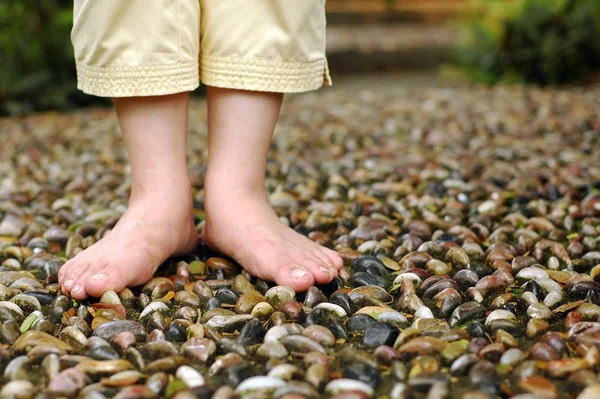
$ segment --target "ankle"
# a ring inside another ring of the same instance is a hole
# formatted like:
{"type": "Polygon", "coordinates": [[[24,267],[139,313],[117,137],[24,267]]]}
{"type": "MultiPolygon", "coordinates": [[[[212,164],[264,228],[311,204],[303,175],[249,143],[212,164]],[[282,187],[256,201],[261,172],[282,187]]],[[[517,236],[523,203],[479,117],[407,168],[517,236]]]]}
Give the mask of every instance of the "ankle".
{"type": "Polygon", "coordinates": [[[173,179],[171,181],[159,180],[142,183],[132,184],[130,196],[130,204],[144,203],[148,202],[159,203],[176,203],[180,207],[184,204],[188,204],[192,207],[192,193],[189,181],[177,181],[173,179]]]}
{"type": "Polygon", "coordinates": [[[205,206],[209,207],[214,206],[218,207],[221,204],[231,204],[233,207],[238,208],[244,204],[253,203],[267,203],[267,194],[263,187],[241,186],[233,186],[226,184],[205,184],[204,199],[205,206]]]}

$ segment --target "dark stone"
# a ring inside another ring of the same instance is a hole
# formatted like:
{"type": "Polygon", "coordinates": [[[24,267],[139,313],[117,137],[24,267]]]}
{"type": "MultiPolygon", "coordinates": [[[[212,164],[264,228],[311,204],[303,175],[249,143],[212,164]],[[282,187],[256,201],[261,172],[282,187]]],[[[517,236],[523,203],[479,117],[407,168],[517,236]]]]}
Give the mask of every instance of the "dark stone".
{"type": "Polygon", "coordinates": [[[207,385],[201,385],[203,386],[198,386],[193,388],[189,388],[184,391],[192,394],[194,398],[199,399],[209,399],[213,397],[214,392],[215,392],[213,388],[212,388],[207,385]]]}
{"type": "Polygon", "coordinates": [[[343,324],[339,319],[332,317],[328,319],[324,325],[324,327],[328,328],[334,335],[337,339],[347,339],[348,335],[345,328],[343,324]]]}
{"type": "Polygon", "coordinates": [[[227,279],[227,275],[225,270],[221,269],[212,269],[209,275],[209,279],[214,280],[223,280],[227,279]]]}
{"type": "Polygon", "coordinates": [[[539,301],[543,301],[545,297],[545,295],[540,285],[534,280],[529,280],[524,286],[525,291],[528,291],[533,293],[539,301]]]}
{"type": "Polygon", "coordinates": [[[493,273],[493,271],[489,266],[479,263],[472,263],[469,267],[469,269],[476,273],[479,277],[480,279],[493,273]]]}
{"type": "Polygon", "coordinates": [[[217,298],[213,297],[212,297],[208,299],[206,306],[207,310],[211,310],[213,309],[220,308],[221,307],[221,303],[217,298]]]}
{"type": "Polygon", "coordinates": [[[32,296],[38,299],[38,300],[42,306],[51,304],[52,302],[56,297],[56,296],[48,292],[40,291],[26,291],[22,294],[32,296]]]}
{"type": "Polygon", "coordinates": [[[165,334],[167,341],[183,342],[187,340],[186,327],[175,321],[169,325],[165,334]]]}
{"type": "Polygon", "coordinates": [[[363,340],[363,345],[369,348],[373,349],[378,347],[384,345],[392,346],[399,334],[399,329],[395,326],[379,322],[376,322],[367,327],[364,333],[363,340]]]}
{"type": "Polygon", "coordinates": [[[453,278],[458,284],[461,290],[465,291],[469,288],[475,286],[480,279],[478,275],[474,271],[467,269],[462,269],[457,272],[453,277],[453,278]]]}
{"type": "Polygon", "coordinates": [[[487,360],[482,360],[471,367],[468,376],[471,383],[487,393],[494,394],[498,392],[499,388],[499,381],[495,365],[487,360]]]}
{"type": "Polygon", "coordinates": [[[474,322],[469,325],[466,329],[468,333],[469,333],[471,337],[484,337],[486,333],[485,328],[485,327],[482,323],[478,322],[474,322]]]}
{"type": "Polygon", "coordinates": [[[498,319],[500,320],[495,320],[490,323],[487,327],[488,331],[489,331],[490,335],[494,335],[497,330],[501,329],[506,331],[516,337],[523,335],[525,329],[520,326],[518,322],[511,320],[504,320],[498,319]]]}
{"type": "Polygon", "coordinates": [[[356,333],[365,332],[366,328],[373,324],[377,322],[374,318],[365,314],[358,314],[360,315],[355,315],[348,319],[347,324],[346,322],[346,327],[349,333],[356,333]]]}
{"type": "Polygon", "coordinates": [[[452,327],[459,326],[463,324],[468,321],[480,319],[484,317],[486,311],[483,305],[475,301],[470,301],[462,304],[455,309],[452,314],[450,318],[450,326],[452,327]]]}
{"type": "Polygon", "coordinates": [[[69,310],[72,306],[72,302],[66,295],[61,295],[56,297],[53,301],[51,305],[50,320],[55,323],[60,323],[61,320],[64,313],[69,310]]]}
{"type": "Polygon", "coordinates": [[[360,381],[365,383],[375,388],[379,385],[380,379],[380,375],[378,370],[373,367],[362,362],[353,362],[345,366],[343,370],[343,377],[360,381]]]}
{"type": "Polygon", "coordinates": [[[442,303],[440,309],[440,314],[442,318],[446,319],[450,317],[453,312],[461,303],[461,298],[456,296],[447,296],[443,298],[442,303]]]}
{"type": "Polygon", "coordinates": [[[315,286],[320,289],[324,294],[328,296],[332,294],[342,287],[344,287],[344,285],[341,279],[337,276],[333,278],[333,280],[326,284],[320,285],[315,286]]]}
{"type": "Polygon", "coordinates": [[[306,236],[310,233],[310,229],[309,229],[303,224],[299,224],[294,227],[294,229],[295,231],[300,234],[306,236]]]}
{"type": "Polygon", "coordinates": [[[98,346],[88,349],[84,355],[96,360],[119,360],[119,355],[111,346],[102,346],[98,346]]]}
{"type": "Polygon", "coordinates": [[[385,279],[383,277],[365,272],[358,272],[353,275],[351,279],[351,283],[352,287],[369,286],[378,286],[382,288],[386,288],[387,284],[385,279]]]}
{"type": "Polygon", "coordinates": [[[344,326],[342,322],[332,313],[320,308],[316,308],[307,316],[305,323],[305,327],[313,324],[317,324],[325,327],[331,331],[337,339],[344,338],[342,339],[347,339],[348,335],[344,326]]]}
{"type": "Polygon", "coordinates": [[[423,392],[428,392],[432,386],[440,383],[447,384],[450,382],[450,378],[447,374],[437,373],[430,373],[424,372],[415,376],[408,381],[408,384],[410,388],[416,391],[423,392]]]}
{"type": "Polygon", "coordinates": [[[235,387],[245,380],[249,378],[254,376],[251,365],[245,362],[241,362],[233,365],[225,369],[225,377],[227,384],[235,387]]]}
{"type": "Polygon", "coordinates": [[[327,302],[327,297],[323,294],[324,293],[315,286],[311,286],[307,291],[305,295],[304,303],[307,307],[312,308],[320,303],[327,302]]]}
{"type": "Polygon", "coordinates": [[[356,310],[356,306],[347,294],[341,291],[337,291],[330,296],[329,302],[337,305],[343,308],[348,316],[349,317],[353,315],[356,310]]]}
{"type": "Polygon", "coordinates": [[[225,304],[234,305],[239,297],[235,292],[230,289],[226,288],[219,288],[215,294],[215,298],[219,300],[221,304],[225,304]]]}
{"type": "Polygon", "coordinates": [[[584,299],[588,296],[590,291],[595,291],[596,293],[600,291],[600,284],[594,281],[580,281],[568,289],[567,290],[567,297],[575,299],[584,299]]]}
{"type": "Polygon", "coordinates": [[[23,270],[37,270],[39,279],[44,280],[51,276],[57,276],[59,270],[63,263],[58,257],[45,253],[41,253],[28,257],[23,264],[23,270]]]}
{"type": "Polygon", "coordinates": [[[352,263],[351,267],[357,272],[366,272],[374,274],[381,277],[386,276],[390,273],[389,272],[381,260],[374,256],[361,256],[352,263]]]}
{"type": "Polygon", "coordinates": [[[237,339],[238,343],[243,346],[247,346],[261,343],[263,339],[266,332],[261,322],[256,319],[252,319],[243,327],[237,339]]]}

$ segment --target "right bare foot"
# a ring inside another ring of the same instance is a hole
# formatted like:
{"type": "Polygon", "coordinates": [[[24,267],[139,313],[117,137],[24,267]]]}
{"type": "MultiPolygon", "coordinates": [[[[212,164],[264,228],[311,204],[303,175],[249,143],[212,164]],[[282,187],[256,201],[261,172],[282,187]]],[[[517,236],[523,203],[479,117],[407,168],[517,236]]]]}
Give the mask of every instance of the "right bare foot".
{"type": "Polygon", "coordinates": [[[108,235],[92,246],[77,255],[62,266],[59,273],[59,279],[63,292],[69,293],[75,299],[81,300],[90,296],[99,297],[109,288],[119,293],[124,287],[142,285],[151,279],[159,265],[172,255],[178,255],[191,252],[196,246],[198,237],[193,218],[191,196],[189,188],[178,190],[170,188],[161,192],[147,192],[135,201],[131,201],[129,208],[121,218],[115,227],[108,235]]]}
{"type": "Polygon", "coordinates": [[[209,188],[205,197],[206,220],[202,238],[208,246],[236,260],[250,273],[267,281],[273,281],[280,285],[288,285],[298,292],[304,291],[316,283],[321,284],[329,282],[337,275],[343,264],[341,257],[334,251],[321,246],[281,223],[263,195],[238,192],[228,192],[221,187],[209,188]]]}

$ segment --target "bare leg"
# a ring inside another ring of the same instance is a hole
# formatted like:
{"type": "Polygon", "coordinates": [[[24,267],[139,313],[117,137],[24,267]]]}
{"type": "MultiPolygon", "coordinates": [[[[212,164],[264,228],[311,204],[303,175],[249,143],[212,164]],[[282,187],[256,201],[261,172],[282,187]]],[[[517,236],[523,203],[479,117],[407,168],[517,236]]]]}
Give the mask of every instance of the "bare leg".
{"type": "Polygon", "coordinates": [[[276,215],[269,206],[264,188],[267,154],[282,100],[282,94],[234,90],[208,87],[209,162],[205,188],[205,198],[206,222],[202,237],[208,245],[232,257],[251,273],[266,280],[290,286],[299,292],[305,290],[315,283],[325,283],[330,281],[342,266],[342,260],[336,252],[321,246],[280,223],[276,215]]]}
{"type": "Polygon", "coordinates": [[[63,265],[59,274],[59,281],[63,291],[70,293],[73,298],[84,299],[88,296],[100,296],[107,289],[119,291],[125,287],[139,285],[148,281],[162,262],[171,255],[189,252],[194,248],[198,239],[193,220],[191,189],[186,166],[186,146],[189,98],[188,92],[168,96],[125,98],[113,100],[130,159],[132,170],[132,186],[129,207],[110,234],[63,265]]]}

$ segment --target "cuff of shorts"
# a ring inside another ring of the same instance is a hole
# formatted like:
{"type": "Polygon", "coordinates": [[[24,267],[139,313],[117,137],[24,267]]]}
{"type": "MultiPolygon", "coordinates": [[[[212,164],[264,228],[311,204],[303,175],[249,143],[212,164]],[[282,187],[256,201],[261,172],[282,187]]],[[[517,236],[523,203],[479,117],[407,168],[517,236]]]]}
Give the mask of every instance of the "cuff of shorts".
{"type": "Polygon", "coordinates": [[[315,90],[325,85],[329,86],[332,84],[325,58],[311,62],[294,62],[271,59],[212,55],[202,54],[201,59],[200,72],[202,82],[207,85],[224,88],[259,91],[286,93],[303,92],[315,90]]]}
{"type": "Polygon", "coordinates": [[[195,90],[199,85],[198,60],[194,62],[166,65],[123,66],[115,67],[94,67],[81,64],[77,64],[78,89],[87,94],[104,97],[133,97],[166,95],[195,90]]]}

